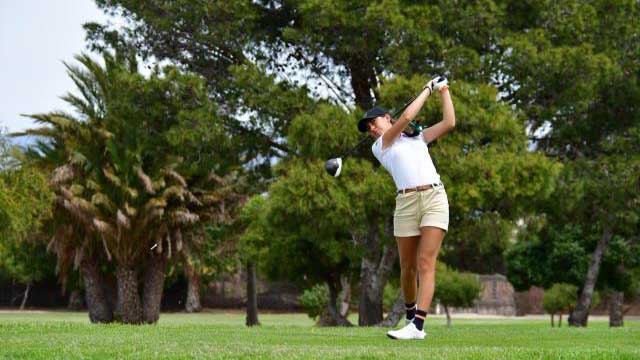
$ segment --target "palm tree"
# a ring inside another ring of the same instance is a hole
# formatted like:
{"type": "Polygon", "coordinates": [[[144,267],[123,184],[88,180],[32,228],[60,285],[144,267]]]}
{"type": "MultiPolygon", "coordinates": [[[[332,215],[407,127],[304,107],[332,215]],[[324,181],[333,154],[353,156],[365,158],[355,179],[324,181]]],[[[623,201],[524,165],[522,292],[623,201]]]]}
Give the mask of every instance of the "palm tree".
{"type": "MultiPolygon", "coordinates": [[[[49,142],[41,142],[31,153],[52,169],[51,183],[56,193],[56,220],[50,244],[58,256],[60,266],[81,267],[85,286],[92,284],[92,275],[100,275],[98,268],[103,262],[112,263],[115,270],[117,301],[113,311],[116,318],[126,323],[152,323],[158,320],[165,273],[168,262],[187,248],[197,246],[198,237],[184,236],[190,229],[208,219],[214,219],[227,190],[215,171],[224,172],[234,168],[233,150],[209,100],[203,82],[195,76],[181,73],[174,68],[156,69],[148,79],[139,74],[134,57],[103,53],[104,66],[85,54],[75,57],[82,67],[65,64],[80,95],[68,94],[63,99],[72,105],[77,115],[58,113],[31,115],[37,122],[47,126],[29,130],[24,134],[44,136],[49,142]],[[212,151],[192,152],[204,146],[212,151]]],[[[87,291],[87,304],[91,306],[89,296],[101,297],[99,285],[97,291],[87,291]]],[[[108,315],[96,318],[100,321],[109,321],[108,315]]]]}

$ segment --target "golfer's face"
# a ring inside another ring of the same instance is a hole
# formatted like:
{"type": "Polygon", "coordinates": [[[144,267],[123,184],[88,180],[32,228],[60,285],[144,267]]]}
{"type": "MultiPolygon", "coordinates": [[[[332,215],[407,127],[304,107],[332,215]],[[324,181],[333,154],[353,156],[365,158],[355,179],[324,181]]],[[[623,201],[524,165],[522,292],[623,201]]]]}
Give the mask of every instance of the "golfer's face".
{"type": "Polygon", "coordinates": [[[378,138],[391,126],[390,119],[386,116],[379,116],[375,118],[368,123],[368,127],[369,133],[373,138],[378,138]]]}

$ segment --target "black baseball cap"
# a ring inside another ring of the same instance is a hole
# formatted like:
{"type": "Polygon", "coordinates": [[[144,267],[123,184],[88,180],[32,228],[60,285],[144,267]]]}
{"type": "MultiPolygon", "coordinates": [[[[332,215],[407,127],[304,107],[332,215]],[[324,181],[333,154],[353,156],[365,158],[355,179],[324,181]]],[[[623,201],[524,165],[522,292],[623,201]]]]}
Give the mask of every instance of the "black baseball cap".
{"type": "Polygon", "coordinates": [[[364,115],[359,121],[358,124],[358,128],[360,132],[367,132],[368,130],[367,123],[372,119],[374,119],[379,116],[383,116],[389,112],[384,108],[377,106],[375,106],[367,111],[364,115]]]}

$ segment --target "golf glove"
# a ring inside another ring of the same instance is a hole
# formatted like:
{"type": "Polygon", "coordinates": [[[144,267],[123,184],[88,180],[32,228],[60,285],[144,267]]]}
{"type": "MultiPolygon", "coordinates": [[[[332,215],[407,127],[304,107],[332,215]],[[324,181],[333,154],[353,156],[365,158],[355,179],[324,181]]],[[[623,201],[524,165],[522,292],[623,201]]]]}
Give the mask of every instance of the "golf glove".
{"type": "Polygon", "coordinates": [[[431,92],[440,90],[446,86],[448,86],[448,80],[444,77],[442,77],[438,76],[428,82],[427,83],[423,88],[428,88],[432,91],[431,92]]]}
{"type": "Polygon", "coordinates": [[[447,87],[448,87],[448,82],[447,78],[443,77],[438,77],[432,80],[433,84],[432,90],[439,91],[444,88],[447,87]]]}

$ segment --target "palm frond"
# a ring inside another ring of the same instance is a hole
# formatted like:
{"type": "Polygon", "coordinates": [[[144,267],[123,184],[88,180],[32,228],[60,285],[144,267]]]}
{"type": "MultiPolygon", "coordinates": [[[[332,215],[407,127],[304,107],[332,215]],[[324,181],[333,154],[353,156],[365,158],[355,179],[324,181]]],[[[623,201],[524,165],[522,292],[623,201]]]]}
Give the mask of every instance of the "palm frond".
{"type": "Polygon", "coordinates": [[[111,200],[109,197],[102,193],[97,192],[93,194],[91,199],[91,203],[96,206],[101,206],[107,211],[112,213],[115,209],[115,205],[111,200]]]}
{"type": "Polygon", "coordinates": [[[132,207],[126,202],[125,201],[124,208],[124,209],[127,215],[131,217],[132,217],[136,216],[137,212],[137,209],[133,207],[132,207]]]}
{"type": "Polygon", "coordinates": [[[126,229],[130,229],[131,225],[131,223],[128,217],[119,209],[118,209],[116,214],[117,220],[118,225],[126,229]]]}
{"type": "Polygon", "coordinates": [[[112,239],[116,239],[116,233],[117,233],[113,226],[108,223],[97,218],[94,218],[93,221],[94,228],[102,235],[105,236],[105,235],[112,239]]]}
{"type": "Polygon", "coordinates": [[[198,215],[188,211],[189,210],[175,210],[170,213],[170,218],[173,224],[180,225],[188,225],[196,223],[200,218],[198,215]]]}
{"type": "Polygon", "coordinates": [[[109,167],[103,167],[102,171],[105,177],[114,185],[118,186],[118,187],[122,186],[122,182],[118,176],[116,176],[112,169],[109,167]]]}
{"type": "Polygon", "coordinates": [[[53,170],[50,181],[51,185],[56,186],[60,184],[65,183],[77,177],[77,173],[74,167],[69,164],[65,164],[58,167],[53,170]]]}
{"type": "Polygon", "coordinates": [[[166,177],[175,181],[180,185],[183,187],[187,187],[187,183],[185,179],[178,173],[175,170],[171,169],[166,169],[162,172],[166,177]]]}
{"type": "Polygon", "coordinates": [[[136,173],[141,182],[142,183],[145,190],[148,194],[155,194],[155,190],[151,178],[139,167],[136,168],[136,173]]]}
{"type": "Polygon", "coordinates": [[[163,192],[162,197],[163,199],[168,200],[174,198],[182,202],[184,201],[184,194],[185,190],[184,188],[180,186],[175,185],[173,186],[167,187],[163,192]]]}
{"type": "Polygon", "coordinates": [[[180,229],[181,228],[175,228],[173,234],[173,240],[175,241],[176,245],[176,251],[179,252],[182,250],[183,244],[182,233],[180,229]]]}

